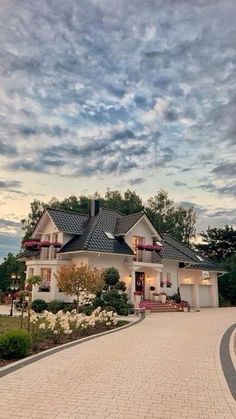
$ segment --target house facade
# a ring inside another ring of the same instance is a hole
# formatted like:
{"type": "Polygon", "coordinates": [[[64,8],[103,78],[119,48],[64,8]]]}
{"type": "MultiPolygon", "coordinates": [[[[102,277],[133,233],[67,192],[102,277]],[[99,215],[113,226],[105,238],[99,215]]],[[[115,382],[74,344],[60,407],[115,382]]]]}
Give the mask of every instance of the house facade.
{"type": "Polygon", "coordinates": [[[126,283],[128,296],[134,302],[135,292],[142,293],[143,300],[148,300],[152,297],[150,287],[155,287],[155,293],[164,292],[170,296],[176,293],[179,286],[182,300],[188,301],[192,307],[218,307],[218,298],[217,277],[224,271],[218,266],[168,235],[161,235],[155,228],[145,213],[137,213],[129,215],[123,215],[115,211],[99,207],[99,201],[92,201],[90,214],[86,214],[49,208],[45,210],[35,228],[31,239],[24,243],[25,249],[19,257],[26,262],[26,276],[40,275],[44,278],[41,286],[34,286],[33,293],[33,299],[43,299],[47,301],[55,299],[71,301],[72,299],[59,290],[55,276],[60,266],[70,264],[80,265],[82,263],[102,269],[113,266],[119,270],[121,280],[126,283]]]}

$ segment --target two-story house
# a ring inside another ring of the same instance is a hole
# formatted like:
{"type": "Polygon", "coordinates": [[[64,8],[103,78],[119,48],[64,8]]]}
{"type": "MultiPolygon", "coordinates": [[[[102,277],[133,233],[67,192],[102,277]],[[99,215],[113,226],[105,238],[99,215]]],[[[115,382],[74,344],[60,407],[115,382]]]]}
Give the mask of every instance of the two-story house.
{"type": "Polygon", "coordinates": [[[113,266],[119,270],[121,279],[126,283],[128,296],[133,301],[135,291],[141,291],[144,300],[150,300],[150,286],[154,286],[157,292],[164,292],[168,295],[174,295],[179,287],[182,299],[187,301],[194,307],[208,306],[213,307],[218,306],[218,299],[217,276],[223,272],[222,268],[198,254],[184,244],[179,242],[169,235],[161,235],[155,228],[145,213],[136,213],[129,215],[123,215],[116,211],[99,207],[99,200],[93,200],[91,204],[91,214],[86,214],[49,208],[45,210],[35,228],[31,239],[24,243],[25,250],[20,256],[21,260],[26,260],[27,276],[40,275],[44,278],[42,284],[33,288],[33,299],[41,298],[47,301],[54,299],[70,301],[70,298],[58,289],[55,275],[60,266],[73,263],[77,265],[84,263],[102,269],[113,266]]]}

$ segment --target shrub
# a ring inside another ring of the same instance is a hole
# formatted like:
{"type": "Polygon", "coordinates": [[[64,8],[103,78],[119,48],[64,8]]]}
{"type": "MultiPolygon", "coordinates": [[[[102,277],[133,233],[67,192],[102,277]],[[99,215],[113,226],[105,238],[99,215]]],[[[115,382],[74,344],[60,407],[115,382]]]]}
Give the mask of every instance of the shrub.
{"type": "Polygon", "coordinates": [[[114,286],[119,282],[120,276],[118,270],[114,267],[109,267],[111,268],[107,268],[104,273],[104,280],[106,285],[110,286],[114,286]]]}
{"type": "Polygon", "coordinates": [[[134,314],[135,313],[134,304],[131,302],[129,302],[128,305],[128,310],[129,314],[134,314]]]}
{"type": "Polygon", "coordinates": [[[93,306],[89,305],[88,306],[84,306],[83,311],[83,313],[87,315],[87,316],[91,316],[94,309],[93,306]]]}
{"type": "Polygon", "coordinates": [[[32,310],[33,310],[37,313],[42,313],[43,311],[48,309],[48,305],[44,300],[40,299],[37,299],[33,301],[31,306],[32,310]]]}
{"type": "Polygon", "coordinates": [[[48,303],[48,307],[47,310],[52,313],[55,314],[59,311],[62,310],[66,309],[65,308],[66,303],[64,301],[58,300],[54,299],[56,300],[53,300],[48,303]]]}
{"type": "Polygon", "coordinates": [[[0,354],[2,358],[8,359],[12,359],[23,358],[28,355],[30,349],[32,344],[31,337],[27,331],[23,330],[11,330],[2,335],[0,339],[0,354]]]}
{"type": "Polygon", "coordinates": [[[70,313],[71,311],[76,309],[77,308],[77,304],[75,300],[74,302],[64,302],[64,306],[63,311],[65,312],[69,311],[70,313]]]}

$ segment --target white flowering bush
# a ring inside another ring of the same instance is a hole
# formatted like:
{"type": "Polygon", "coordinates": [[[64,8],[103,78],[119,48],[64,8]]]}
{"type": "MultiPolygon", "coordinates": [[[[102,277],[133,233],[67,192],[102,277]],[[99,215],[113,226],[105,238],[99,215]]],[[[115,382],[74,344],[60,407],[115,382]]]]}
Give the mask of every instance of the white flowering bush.
{"type": "Polygon", "coordinates": [[[117,314],[111,311],[102,310],[99,306],[89,317],[82,313],[76,313],[76,310],[64,313],[62,310],[55,314],[45,310],[43,313],[39,313],[31,312],[31,321],[33,333],[35,335],[40,335],[45,334],[45,336],[50,337],[56,342],[64,337],[73,334],[85,334],[90,332],[94,329],[98,330],[111,327],[117,325],[117,314]]]}
{"type": "Polygon", "coordinates": [[[80,288],[80,293],[78,298],[79,306],[83,306],[92,304],[92,301],[96,296],[93,294],[88,293],[88,291],[86,289],[80,288]]]}

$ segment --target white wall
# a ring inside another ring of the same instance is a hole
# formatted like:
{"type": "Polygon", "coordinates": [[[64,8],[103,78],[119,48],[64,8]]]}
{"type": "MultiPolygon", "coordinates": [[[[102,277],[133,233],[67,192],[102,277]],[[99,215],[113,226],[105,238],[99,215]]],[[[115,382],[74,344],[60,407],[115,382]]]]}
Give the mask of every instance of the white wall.
{"type": "Polygon", "coordinates": [[[134,228],[132,228],[130,232],[125,236],[125,240],[132,249],[132,242],[133,236],[136,236],[145,237],[145,244],[152,244],[153,242],[153,231],[145,220],[146,219],[141,219],[134,228]]]}
{"type": "Polygon", "coordinates": [[[162,261],[163,265],[163,279],[165,283],[165,286],[160,288],[161,292],[165,292],[166,294],[170,296],[176,293],[177,292],[178,284],[178,275],[179,263],[175,261],[165,260],[162,261]],[[167,277],[167,273],[170,273],[170,278],[172,283],[172,287],[170,287],[170,288],[166,286],[167,277]]]}

